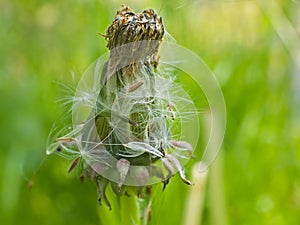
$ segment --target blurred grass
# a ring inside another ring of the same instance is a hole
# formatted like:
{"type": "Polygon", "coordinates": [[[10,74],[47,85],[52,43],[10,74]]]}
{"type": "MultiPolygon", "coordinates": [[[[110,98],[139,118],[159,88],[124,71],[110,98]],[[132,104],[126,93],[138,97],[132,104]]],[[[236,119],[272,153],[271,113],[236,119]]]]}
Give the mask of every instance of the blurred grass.
{"type": "MultiPolygon", "coordinates": [[[[53,123],[61,117],[62,110],[55,104],[56,99],[62,97],[60,88],[54,81],[70,83],[72,79],[70,71],[74,71],[79,76],[91,62],[104,52],[106,41],[96,33],[104,33],[121,3],[129,4],[136,12],[151,6],[162,14],[168,32],[182,45],[192,50],[202,57],[215,73],[222,87],[227,107],[228,118],[227,129],[220,165],[224,186],[217,187],[223,191],[225,203],[223,209],[226,214],[227,224],[274,224],[278,225],[297,224],[300,219],[300,166],[299,73],[295,57],[299,52],[297,39],[289,38],[290,33],[285,31],[285,27],[275,27],[274,18],[279,21],[287,20],[298,36],[300,5],[297,1],[277,0],[282,14],[273,14],[260,4],[267,1],[242,0],[162,1],[98,1],[94,0],[60,1],[31,1],[0,1],[0,101],[1,105],[0,116],[0,177],[0,211],[1,224],[57,224],[90,225],[99,223],[96,192],[91,181],[81,185],[74,175],[67,174],[68,162],[56,156],[48,157],[35,180],[35,185],[32,191],[28,190],[26,180],[38,165],[43,156],[48,134],[53,123]],[[285,44],[282,36],[278,35],[278,29],[287,39],[289,44],[285,44]]],[[[185,195],[189,188],[182,184],[178,177],[174,177],[167,189],[162,195],[161,205],[156,207],[159,224],[181,224],[185,195]]],[[[213,193],[207,196],[205,204],[203,224],[214,224],[218,215],[214,214],[218,200],[212,200],[213,193]]],[[[214,190],[219,182],[209,179],[208,192],[214,190]]]]}

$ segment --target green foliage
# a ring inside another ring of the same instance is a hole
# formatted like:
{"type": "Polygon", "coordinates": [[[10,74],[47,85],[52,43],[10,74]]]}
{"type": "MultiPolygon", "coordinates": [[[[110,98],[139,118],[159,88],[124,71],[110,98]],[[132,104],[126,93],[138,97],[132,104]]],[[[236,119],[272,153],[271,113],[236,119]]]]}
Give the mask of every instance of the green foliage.
{"type": "MultiPolygon", "coordinates": [[[[274,224],[278,225],[297,224],[300,218],[300,187],[299,88],[299,60],[294,57],[300,42],[298,38],[292,38],[293,33],[289,32],[299,25],[299,5],[297,1],[277,0],[281,14],[276,11],[267,12],[264,4],[253,1],[224,1],[218,0],[190,1],[149,1],[125,1],[136,11],[150,7],[160,11],[168,32],[182,45],[192,50],[205,60],[215,73],[223,91],[227,107],[227,130],[221,155],[215,163],[221,165],[219,176],[210,177],[207,189],[203,219],[203,224],[211,225],[226,224],[274,224]],[[213,198],[215,191],[223,194],[219,199],[213,198]],[[217,219],[219,215],[224,215],[224,222],[217,219]],[[279,21],[287,21],[291,27],[284,25],[279,21]]],[[[1,1],[0,6],[0,105],[0,125],[1,129],[0,142],[0,216],[2,224],[85,225],[99,224],[101,220],[95,187],[89,180],[82,185],[75,175],[66,173],[70,162],[53,155],[46,158],[35,179],[35,183],[31,191],[27,188],[29,179],[39,165],[44,155],[48,134],[53,123],[61,118],[62,111],[55,101],[64,96],[60,86],[54,82],[72,83],[73,78],[70,71],[74,71],[76,75],[75,79],[79,79],[82,72],[100,55],[106,51],[106,41],[96,33],[104,33],[122,2],[116,0],[112,1],[79,0],[73,1],[1,1]]],[[[184,185],[178,177],[174,177],[164,193],[158,188],[153,204],[153,215],[155,224],[182,224],[186,194],[190,187],[184,185]]],[[[202,106],[203,93],[196,93],[190,80],[179,77],[195,100],[197,105],[202,106]],[[201,95],[201,102],[196,98],[201,95]]],[[[118,216],[114,209],[107,215],[118,216]]],[[[187,167],[188,174],[193,161],[187,167]]],[[[204,145],[201,140],[200,149],[204,145]]]]}

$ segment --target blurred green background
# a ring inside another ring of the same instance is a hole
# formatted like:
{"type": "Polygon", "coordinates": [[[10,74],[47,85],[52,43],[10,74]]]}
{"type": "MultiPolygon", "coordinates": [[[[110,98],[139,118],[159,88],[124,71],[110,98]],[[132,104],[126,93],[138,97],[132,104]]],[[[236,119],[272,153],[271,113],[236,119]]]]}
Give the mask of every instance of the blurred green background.
{"type": "MultiPolygon", "coordinates": [[[[133,10],[137,12],[145,8],[155,8],[163,18],[167,30],[176,39],[177,43],[190,49],[202,57],[215,74],[222,88],[227,108],[227,128],[222,151],[211,169],[205,194],[202,224],[221,225],[230,224],[243,225],[272,224],[276,225],[299,224],[300,218],[300,40],[300,1],[284,0],[263,1],[247,0],[228,0],[120,1],[85,0],[47,1],[38,0],[21,1],[0,1],[0,144],[0,223],[4,225],[16,224],[65,225],[93,225],[100,224],[96,191],[92,182],[80,183],[75,175],[66,173],[70,162],[56,156],[48,156],[35,179],[35,184],[32,190],[28,190],[28,181],[43,158],[48,134],[54,122],[61,117],[62,111],[55,101],[63,96],[56,82],[71,83],[73,71],[78,76],[99,56],[106,51],[106,41],[96,33],[104,33],[122,3],[130,5],[133,10]]],[[[182,224],[186,194],[189,188],[175,177],[163,194],[163,200],[159,210],[159,224],[182,224]]]]}

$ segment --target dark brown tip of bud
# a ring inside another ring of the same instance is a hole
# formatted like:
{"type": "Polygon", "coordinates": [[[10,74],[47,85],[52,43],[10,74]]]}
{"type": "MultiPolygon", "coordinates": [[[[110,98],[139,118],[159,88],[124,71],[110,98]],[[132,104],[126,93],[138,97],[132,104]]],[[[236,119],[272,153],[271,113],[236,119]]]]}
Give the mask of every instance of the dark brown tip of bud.
{"type": "Polygon", "coordinates": [[[72,163],[68,171],[69,174],[77,165],[78,164],[81,157],[77,157],[72,163]]]}
{"type": "Polygon", "coordinates": [[[81,183],[84,183],[85,177],[86,176],[82,175],[79,177],[81,183]]]}
{"type": "Polygon", "coordinates": [[[28,184],[28,188],[30,192],[32,190],[34,185],[34,181],[33,180],[29,180],[28,184]]]}
{"type": "Polygon", "coordinates": [[[162,181],[163,183],[163,187],[162,191],[164,191],[165,190],[167,185],[168,185],[170,179],[167,179],[162,181]]]}

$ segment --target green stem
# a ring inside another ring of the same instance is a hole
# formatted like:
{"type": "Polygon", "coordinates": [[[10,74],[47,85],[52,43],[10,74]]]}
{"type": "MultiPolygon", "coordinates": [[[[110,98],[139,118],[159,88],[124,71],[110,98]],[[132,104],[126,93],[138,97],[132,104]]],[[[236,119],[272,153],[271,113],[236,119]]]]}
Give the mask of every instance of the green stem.
{"type": "Polygon", "coordinates": [[[126,190],[128,195],[122,195],[119,197],[120,201],[120,207],[121,225],[141,225],[140,214],[138,198],[136,194],[130,188],[126,190]]]}
{"type": "Polygon", "coordinates": [[[191,180],[193,184],[194,185],[189,188],[189,190],[185,207],[184,219],[182,224],[187,225],[200,225],[202,222],[202,217],[204,205],[204,201],[205,197],[207,175],[208,171],[202,172],[200,172],[200,163],[198,163],[193,166],[192,174],[192,178],[191,180]]]}
{"type": "Polygon", "coordinates": [[[224,182],[223,177],[224,179],[223,170],[223,163],[224,159],[223,157],[222,150],[221,149],[221,153],[215,161],[210,168],[210,171],[208,185],[209,189],[208,190],[208,200],[210,208],[209,209],[209,215],[211,223],[215,225],[225,225],[229,223],[227,223],[226,210],[225,198],[224,189],[224,182]]]}
{"type": "Polygon", "coordinates": [[[119,220],[117,215],[115,215],[116,210],[111,210],[105,205],[101,205],[103,206],[99,206],[99,211],[98,209],[99,215],[100,224],[103,225],[109,224],[110,225],[116,225],[120,224],[119,220]]]}
{"type": "Polygon", "coordinates": [[[117,198],[111,189],[112,188],[107,188],[106,194],[109,199],[112,206],[112,209],[109,209],[109,207],[107,205],[103,204],[100,206],[98,206],[98,212],[100,223],[102,225],[108,225],[106,224],[113,225],[118,225],[120,224],[120,220],[118,212],[119,212],[119,207],[118,203],[117,198]]]}

